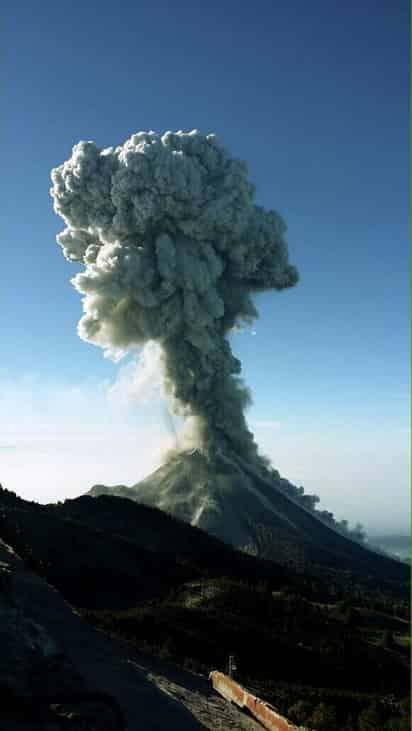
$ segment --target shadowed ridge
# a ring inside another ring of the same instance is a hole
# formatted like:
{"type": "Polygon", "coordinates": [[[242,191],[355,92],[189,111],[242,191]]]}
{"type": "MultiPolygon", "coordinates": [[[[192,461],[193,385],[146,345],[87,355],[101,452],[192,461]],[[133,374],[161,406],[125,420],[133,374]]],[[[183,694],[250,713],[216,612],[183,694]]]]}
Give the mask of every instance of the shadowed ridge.
{"type": "Polygon", "coordinates": [[[212,462],[197,452],[186,452],[176,456],[139,483],[130,488],[122,486],[108,487],[100,485],[93,487],[87,494],[93,497],[101,495],[125,497],[142,504],[158,508],[186,522],[201,528],[233,546],[282,563],[311,564],[406,582],[409,574],[408,567],[390,558],[378,554],[344,536],[321,522],[315,514],[299,505],[280,490],[274,478],[243,463],[237,458],[231,459],[218,455],[212,462]]]}

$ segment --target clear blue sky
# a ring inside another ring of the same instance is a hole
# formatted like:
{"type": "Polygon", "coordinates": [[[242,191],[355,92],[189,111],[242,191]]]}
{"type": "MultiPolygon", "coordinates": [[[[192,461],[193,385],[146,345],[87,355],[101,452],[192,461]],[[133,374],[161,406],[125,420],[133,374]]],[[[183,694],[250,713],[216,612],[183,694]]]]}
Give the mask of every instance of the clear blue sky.
{"type": "MultiPolygon", "coordinates": [[[[255,326],[256,335],[245,333],[232,338],[255,398],[250,417],[262,446],[286,477],[321,495],[323,505],[354,521],[359,517],[370,528],[407,526],[409,356],[408,345],[408,193],[409,3],[404,0],[367,0],[342,3],[335,0],[259,0],[246,6],[238,2],[107,2],[39,3],[5,0],[1,22],[3,137],[3,173],[0,401],[4,418],[4,448],[0,453],[0,481],[24,495],[29,491],[17,463],[30,465],[33,499],[49,498],[64,463],[62,439],[67,449],[68,395],[74,388],[85,408],[95,403],[96,424],[107,420],[107,428],[127,429],[133,446],[133,428],[139,429],[140,419],[127,411],[104,416],[103,382],[113,382],[119,367],[104,359],[100,350],[79,340],[75,331],[81,304],[68,279],[77,271],[65,261],[54,237],[62,228],[49,199],[50,169],[69,157],[72,145],[81,139],[94,139],[101,147],[120,144],[135,130],[198,129],[204,133],[215,132],[229,151],[247,162],[259,204],[278,210],[287,221],[290,256],[302,276],[296,289],[259,297],[260,317],[255,326]],[[51,441],[38,435],[54,433],[60,461],[57,470],[51,441]],[[37,434],[45,456],[38,464],[32,434],[37,434]]],[[[75,473],[76,447],[72,442],[70,484],[62,478],[59,496],[77,494],[88,487],[87,480],[105,478],[92,467],[105,461],[91,448],[75,473]]],[[[111,455],[111,481],[137,481],[143,466],[132,468],[138,448],[129,446],[129,458],[111,455]],[[128,474],[121,470],[128,458],[128,474]]],[[[79,428],[72,413],[73,433],[79,428]]]]}

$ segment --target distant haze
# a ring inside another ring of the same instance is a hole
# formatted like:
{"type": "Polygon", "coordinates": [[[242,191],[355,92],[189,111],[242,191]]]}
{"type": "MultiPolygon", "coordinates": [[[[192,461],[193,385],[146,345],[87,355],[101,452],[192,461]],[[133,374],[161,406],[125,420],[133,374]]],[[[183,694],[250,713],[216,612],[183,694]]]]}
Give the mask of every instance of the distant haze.
{"type": "MultiPolygon", "coordinates": [[[[80,386],[44,383],[38,376],[22,380],[0,379],[2,405],[10,416],[3,428],[0,456],[2,485],[26,498],[43,502],[62,500],[82,494],[95,483],[133,485],[161,463],[163,451],[175,442],[159,393],[145,391],[144,399],[137,404],[125,399],[118,386],[113,393],[114,381],[100,382],[87,381],[80,386]]],[[[303,418],[297,435],[296,423],[285,415],[280,421],[270,420],[264,404],[258,403],[249,412],[250,425],[262,452],[270,457],[278,470],[293,483],[304,486],[306,492],[319,494],[321,500],[320,507],[331,510],[337,518],[347,518],[351,523],[362,522],[369,533],[409,533],[409,487],[408,483],[409,435],[407,430],[388,431],[384,435],[378,429],[355,433],[343,425],[339,430],[316,429],[303,418]]]]}

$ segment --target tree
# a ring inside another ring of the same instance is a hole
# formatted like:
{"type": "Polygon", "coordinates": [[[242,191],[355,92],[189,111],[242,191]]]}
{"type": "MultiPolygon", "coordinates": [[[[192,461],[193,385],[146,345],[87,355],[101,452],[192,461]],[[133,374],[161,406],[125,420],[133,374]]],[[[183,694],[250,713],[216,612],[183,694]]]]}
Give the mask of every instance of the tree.
{"type": "Polygon", "coordinates": [[[394,644],[394,640],[392,632],[390,630],[386,629],[383,633],[382,638],[382,646],[386,649],[390,649],[392,648],[394,644]]]}
{"type": "Polygon", "coordinates": [[[356,730],[356,724],[352,715],[353,714],[349,714],[346,718],[342,725],[340,727],[340,731],[354,731],[355,728],[356,730]]]}
{"type": "Polygon", "coordinates": [[[159,653],[159,657],[164,660],[168,660],[174,657],[176,653],[176,646],[172,638],[168,636],[165,640],[160,648],[159,653]]]}
{"type": "Polygon", "coordinates": [[[311,714],[312,710],[312,705],[307,701],[299,700],[290,707],[287,712],[287,716],[292,722],[300,725],[304,725],[309,718],[311,714]]]}
{"type": "Polygon", "coordinates": [[[387,720],[385,727],[385,731],[410,731],[411,726],[410,725],[410,719],[404,716],[403,717],[397,716],[396,717],[392,717],[387,720]]]}
{"type": "Polygon", "coordinates": [[[348,533],[348,521],[344,519],[342,520],[340,520],[337,524],[337,528],[342,532],[346,534],[348,533]]]}
{"type": "Polygon", "coordinates": [[[361,543],[365,542],[366,537],[366,533],[364,528],[362,524],[358,522],[357,524],[356,522],[355,528],[351,531],[351,535],[353,539],[354,540],[361,543]]]}
{"type": "Polygon", "coordinates": [[[311,726],[318,731],[338,731],[339,727],[338,726],[336,712],[334,706],[328,706],[321,702],[314,710],[309,722],[311,726]]]}
{"type": "Polygon", "coordinates": [[[359,731],[378,731],[384,728],[382,714],[378,705],[376,702],[374,702],[360,713],[358,720],[359,731]]]}
{"type": "Polygon", "coordinates": [[[328,511],[324,510],[319,513],[319,517],[328,523],[334,524],[335,522],[333,513],[332,513],[328,511]]]}

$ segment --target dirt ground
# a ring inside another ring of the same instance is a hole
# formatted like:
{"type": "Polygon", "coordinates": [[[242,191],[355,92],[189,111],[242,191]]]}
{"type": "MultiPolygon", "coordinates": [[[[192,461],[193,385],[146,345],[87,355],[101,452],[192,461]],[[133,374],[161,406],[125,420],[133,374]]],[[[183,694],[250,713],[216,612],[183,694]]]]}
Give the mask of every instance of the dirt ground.
{"type": "Polygon", "coordinates": [[[205,677],[176,668],[170,664],[159,661],[155,658],[140,656],[139,660],[134,660],[141,671],[145,673],[146,677],[165,693],[184,706],[203,727],[215,731],[262,731],[262,726],[235,706],[223,699],[210,685],[205,677]]]}

